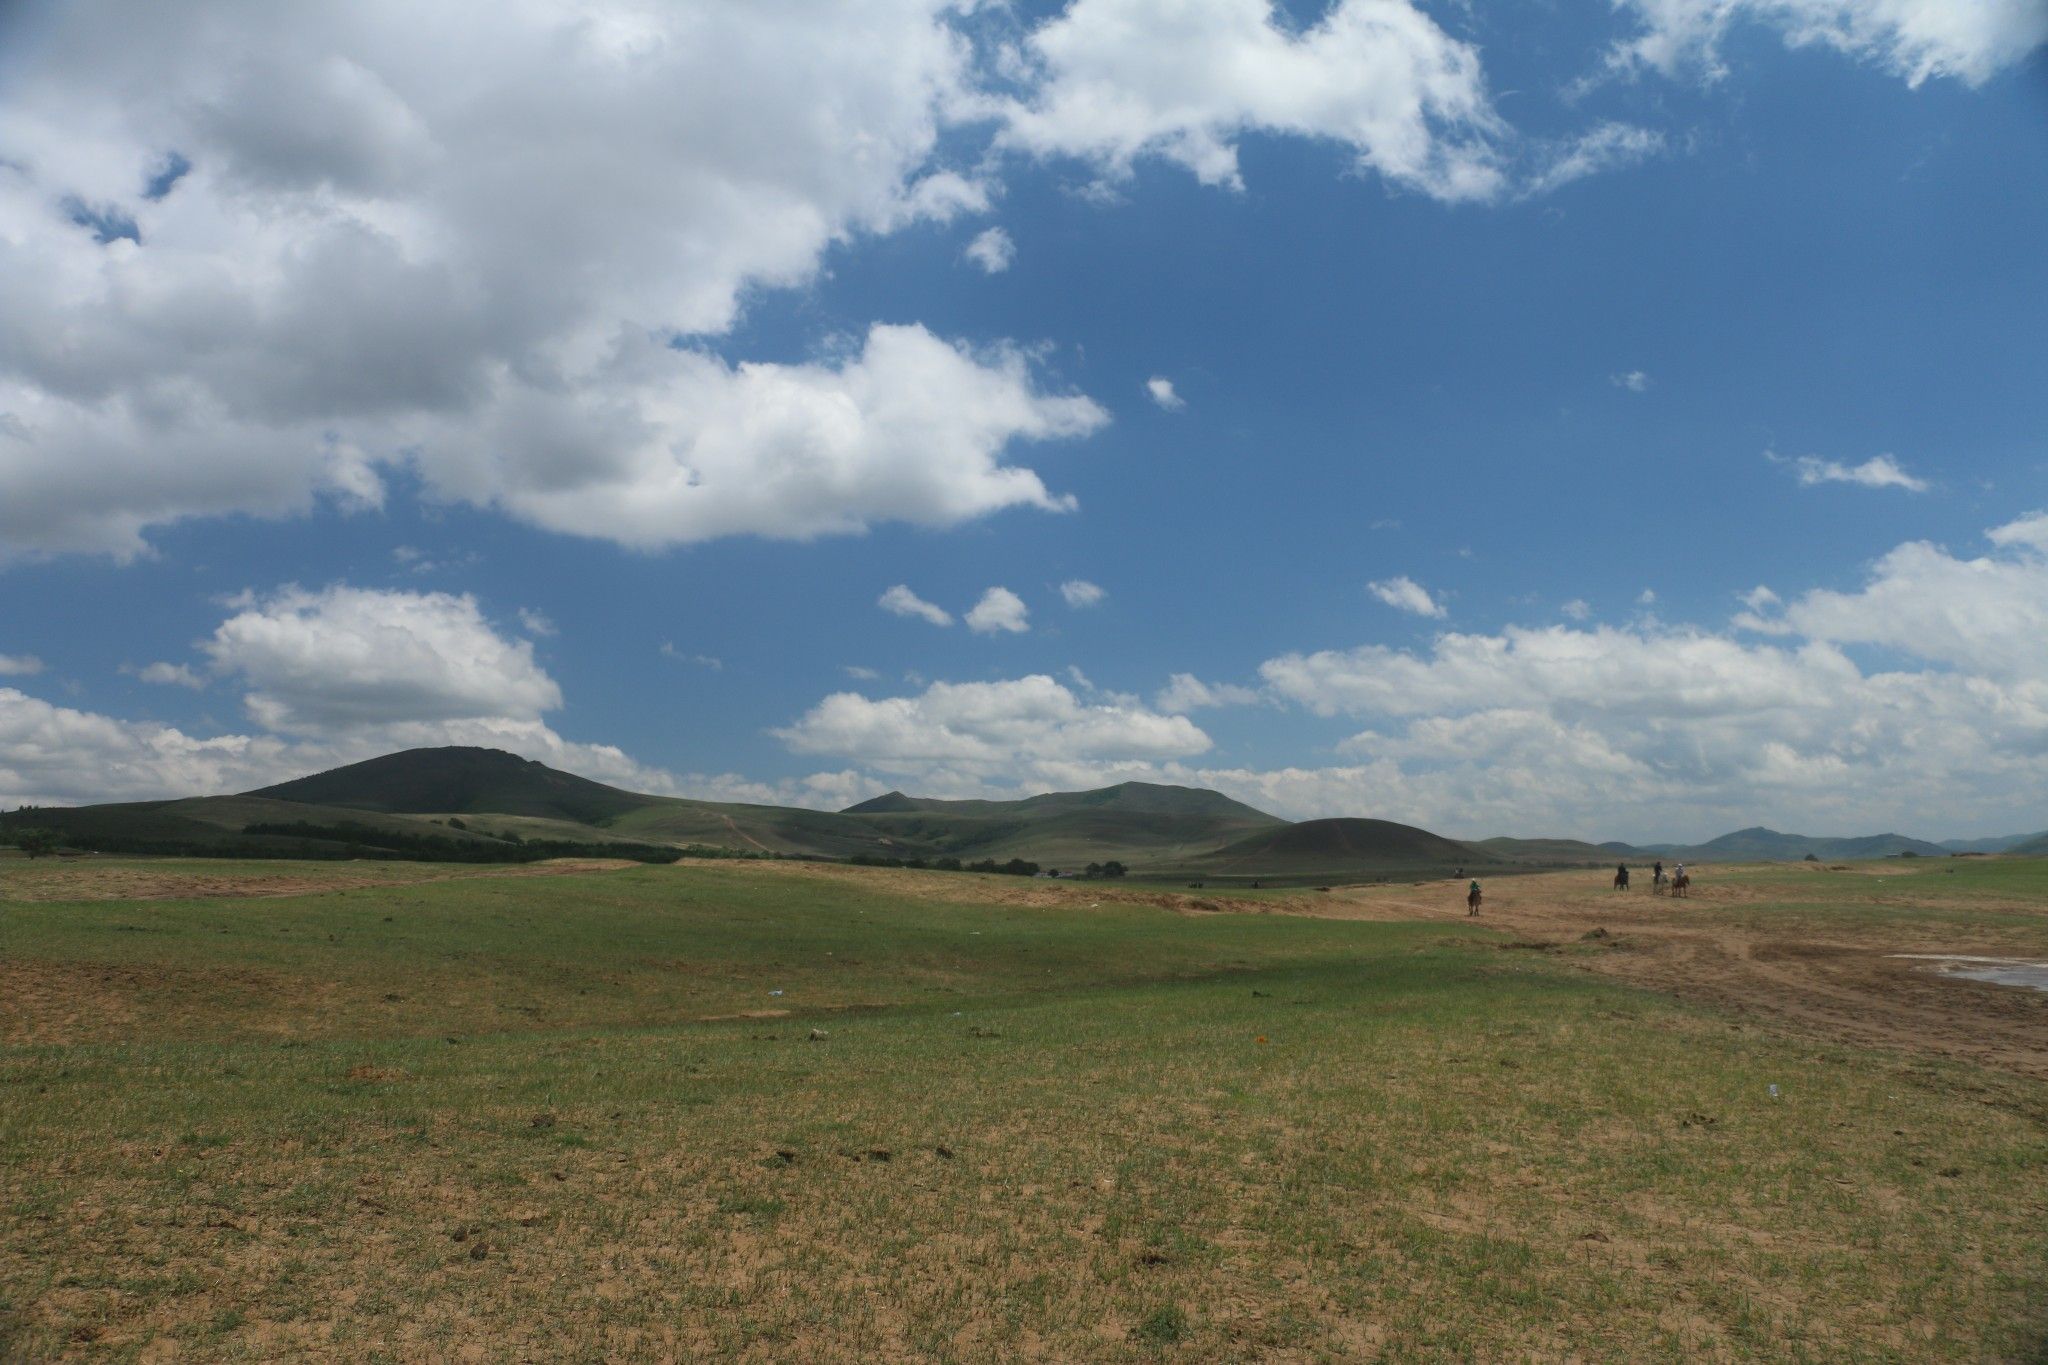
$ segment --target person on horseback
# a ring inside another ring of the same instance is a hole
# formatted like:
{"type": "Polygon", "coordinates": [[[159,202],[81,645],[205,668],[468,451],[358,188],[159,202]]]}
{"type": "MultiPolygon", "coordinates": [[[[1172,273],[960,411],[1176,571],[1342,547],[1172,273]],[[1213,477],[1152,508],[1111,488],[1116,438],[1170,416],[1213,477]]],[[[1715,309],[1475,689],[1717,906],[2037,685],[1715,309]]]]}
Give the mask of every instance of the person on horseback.
{"type": "Polygon", "coordinates": [[[1625,890],[1629,889],[1630,875],[1626,862],[1618,863],[1614,883],[1614,889],[1625,890]]]}
{"type": "Polygon", "coordinates": [[[1480,912],[1482,896],[1480,881],[1475,879],[1470,882],[1467,899],[1468,903],[1468,916],[1477,916],[1480,912]]]}

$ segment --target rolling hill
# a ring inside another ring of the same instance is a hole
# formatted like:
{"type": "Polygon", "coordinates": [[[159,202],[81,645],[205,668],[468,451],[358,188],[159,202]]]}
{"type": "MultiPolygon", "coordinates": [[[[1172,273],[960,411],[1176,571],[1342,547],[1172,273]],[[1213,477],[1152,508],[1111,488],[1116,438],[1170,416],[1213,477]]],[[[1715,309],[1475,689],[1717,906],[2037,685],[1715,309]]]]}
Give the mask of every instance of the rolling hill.
{"type": "Polygon", "coordinates": [[[1627,844],[1611,843],[1595,844],[1584,841],[1560,838],[1532,838],[1495,837],[1468,842],[1468,846],[1505,862],[1533,866],[1609,865],[1620,859],[1632,859],[1646,856],[1643,851],[1627,844]]]}
{"type": "Polygon", "coordinates": [[[1140,782],[1012,800],[950,800],[890,792],[837,812],[640,794],[613,787],[499,750],[446,746],[395,753],[242,794],[22,812],[0,816],[0,843],[9,829],[42,826],[73,847],[127,851],[272,853],[278,856],[402,856],[517,857],[529,843],[616,847],[634,857],[691,846],[794,857],[1033,862],[1066,870],[1115,859],[1141,875],[1322,880],[1445,874],[1459,867],[1497,872],[1548,867],[1594,867],[1622,860],[1844,860],[2009,848],[2015,854],[2048,854],[2048,834],[1936,844],[1895,834],[1850,838],[1804,836],[1752,826],[1700,844],[1636,846],[1555,838],[1454,841],[1413,826],[1375,819],[1324,819],[1292,824],[1211,790],[1140,782]]]}
{"type": "Polygon", "coordinates": [[[1181,870],[1190,875],[1245,876],[1336,879],[1347,876],[1446,875],[1458,868],[1500,870],[1504,862],[1489,853],[1416,827],[1375,819],[1338,818],[1307,821],[1260,832],[1187,862],[1181,870]]]}
{"type": "Polygon", "coordinates": [[[1132,865],[1190,858],[1258,830],[1285,826],[1284,821],[1209,790],[1130,782],[1091,791],[1045,794],[1014,801],[916,799],[896,791],[856,805],[840,813],[902,848],[918,850],[916,856],[953,856],[1004,861],[1016,856],[1057,866],[1116,860],[1132,865]]]}
{"type": "Polygon", "coordinates": [[[1735,831],[1698,845],[1684,846],[1651,846],[1642,851],[1670,858],[1714,862],[1769,860],[1798,861],[1810,853],[1821,860],[1849,860],[1879,858],[1910,852],[1920,856],[1946,857],[1949,851],[1940,845],[1891,833],[1859,837],[1830,837],[1780,833],[1760,826],[1735,831]]]}
{"type": "Polygon", "coordinates": [[[301,803],[394,813],[500,814],[544,817],[595,826],[659,799],[603,785],[500,750],[461,746],[402,751],[250,792],[248,796],[301,803]]]}

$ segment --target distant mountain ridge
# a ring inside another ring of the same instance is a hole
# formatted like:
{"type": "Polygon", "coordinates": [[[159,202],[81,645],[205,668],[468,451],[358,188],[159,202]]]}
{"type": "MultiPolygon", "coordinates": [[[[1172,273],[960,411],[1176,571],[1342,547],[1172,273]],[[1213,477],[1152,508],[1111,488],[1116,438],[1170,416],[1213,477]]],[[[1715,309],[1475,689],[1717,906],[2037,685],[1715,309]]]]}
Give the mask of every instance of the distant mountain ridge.
{"type": "Polygon", "coordinates": [[[1855,837],[1807,836],[1751,826],[1696,845],[1601,843],[1559,838],[1455,840],[1399,822],[1349,817],[1291,823],[1212,790],[1135,781],[1087,791],[1046,793],[1013,800],[941,799],[892,791],[835,812],[632,793],[494,748],[450,746],[389,754],[231,797],[203,797],[0,815],[0,830],[42,822],[84,847],[199,849],[214,846],[278,846],[323,836],[275,834],[284,827],[353,827],[345,838],[374,854],[379,838],[399,847],[425,839],[496,848],[525,840],[557,845],[698,846],[787,856],[920,862],[1022,859],[1065,870],[1113,860],[1155,875],[1365,877],[1449,872],[1459,867],[1497,871],[1651,861],[1839,860],[2008,850],[2021,855],[2048,855],[2048,833],[1936,844],[1894,833],[1855,837]]]}

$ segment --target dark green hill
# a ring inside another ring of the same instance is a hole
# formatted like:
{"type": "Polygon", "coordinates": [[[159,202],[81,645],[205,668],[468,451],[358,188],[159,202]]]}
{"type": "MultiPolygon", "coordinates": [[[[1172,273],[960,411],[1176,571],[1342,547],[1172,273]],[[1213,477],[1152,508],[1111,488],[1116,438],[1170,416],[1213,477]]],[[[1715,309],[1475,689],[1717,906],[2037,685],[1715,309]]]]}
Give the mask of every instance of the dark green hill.
{"type": "Polygon", "coordinates": [[[598,826],[659,799],[603,785],[500,750],[452,746],[399,752],[247,793],[253,797],[388,813],[495,814],[542,817],[598,826]]]}
{"type": "Polygon", "coordinates": [[[1486,851],[1414,827],[1383,820],[1343,818],[1310,821],[1257,833],[1187,863],[1187,870],[1236,875],[1309,876],[1382,875],[1447,872],[1455,868],[1500,868],[1502,861],[1486,851]]]}

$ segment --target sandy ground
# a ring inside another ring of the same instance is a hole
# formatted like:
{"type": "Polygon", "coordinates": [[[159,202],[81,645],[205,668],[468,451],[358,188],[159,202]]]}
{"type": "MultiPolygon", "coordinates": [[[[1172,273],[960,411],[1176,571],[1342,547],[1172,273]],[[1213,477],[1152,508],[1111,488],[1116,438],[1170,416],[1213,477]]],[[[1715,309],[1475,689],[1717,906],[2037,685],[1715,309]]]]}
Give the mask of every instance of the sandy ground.
{"type": "MultiPolygon", "coordinates": [[[[1490,880],[1479,923],[1517,936],[1509,950],[1552,951],[1594,945],[1600,951],[1571,954],[1566,961],[1788,1032],[1914,1053],[1961,1058],[2048,1080],[2048,993],[1944,977],[1893,953],[1949,953],[2024,956],[2013,944],[1939,923],[1821,932],[1794,923],[1734,922],[1714,912],[1783,896],[1705,877],[1689,899],[1608,890],[1603,873],[1572,872],[1490,880]]],[[[1344,918],[1467,922],[1462,881],[1417,885],[1341,888],[1298,910],[1344,918]]],[[[1888,879],[1887,903],[1911,902],[1910,879],[1888,879]]],[[[1984,902],[1980,906],[2038,918],[2043,906],[1984,902]]]]}

